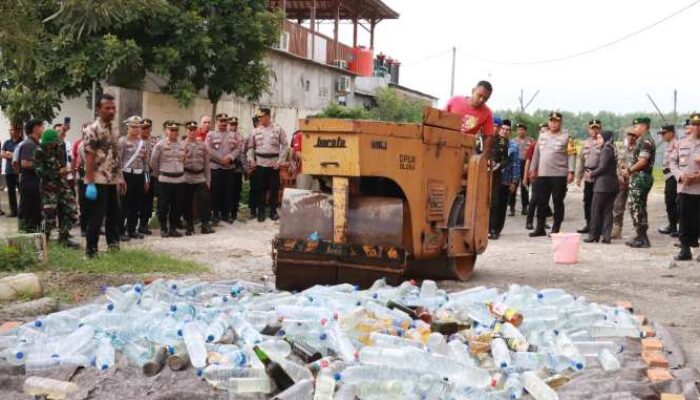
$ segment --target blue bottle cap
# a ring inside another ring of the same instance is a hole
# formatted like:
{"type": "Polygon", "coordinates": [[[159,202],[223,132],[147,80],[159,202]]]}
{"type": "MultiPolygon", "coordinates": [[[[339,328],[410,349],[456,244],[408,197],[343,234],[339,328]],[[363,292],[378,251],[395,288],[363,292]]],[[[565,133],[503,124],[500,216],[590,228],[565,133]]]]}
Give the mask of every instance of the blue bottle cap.
{"type": "Polygon", "coordinates": [[[171,305],[170,307],[170,311],[172,312],[176,312],[177,310],[177,306],[175,305],[171,305]]]}
{"type": "Polygon", "coordinates": [[[373,293],[372,296],[375,300],[376,299],[378,298],[378,294],[377,293],[373,293]]]}
{"type": "Polygon", "coordinates": [[[103,371],[108,369],[108,365],[107,364],[103,364],[101,367],[101,371],[102,369],[103,371]]]}
{"type": "Polygon", "coordinates": [[[327,334],[325,333],[321,333],[321,335],[319,337],[320,340],[326,340],[327,338],[327,334]]]}
{"type": "Polygon", "coordinates": [[[354,291],[358,291],[360,289],[359,285],[355,284],[354,286],[353,284],[353,289],[354,291]]]}
{"type": "Polygon", "coordinates": [[[141,293],[142,291],[142,289],[140,285],[136,285],[134,288],[134,291],[138,293],[141,293]]]}
{"type": "Polygon", "coordinates": [[[508,366],[509,365],[505,362],[502,362],[500,365],[501,369],[506,369],[508,366]]]}
{"type": "Polygon", "coordinates": [[[584,365],[581,363],[576,363],[575,366],[577,370],[582,370],[584,369],[584,365]]]}
{"type": "MultiPolygon", "coordinates": [[[[58,358],[59,356],[59,354],[55,353],[54,353],[50,356],[53,358],[58,358]]],[[[92,361],[94,362],[94,357],[92,361]]]]}
{"type": "Polygon", "coordinates": [[[23,359],[24,357],[24,353],[21,351],[20,351],[16,353],[16,358],[19,359],[23,359]]]}
{"type": "Polygon", "coordinates": [[[35,321],[34,322],[34,326],[38,328],[42,327],[43,323],[41,320],[37,320],[35,321]]]}
{"type": "Polygon", "coordinates": [[[541,299],[545,296],[541,293],[537,293],[537,298],[539,299],[541,299]]]}
{"type": "Polygon", "coordinates": [[[213,342],[215,338],[214,335],[208,335],[207,338],[207,342],[213,342]]]}
{"type": "Polygon", "coordinates": [[[203,369],[198,369],[196,370],[196,374],[198,377],[202,377],[203,375],[203,369]]]}
{"type": "Polygon", "coordinates": [[[277,333],[278,336],[285,336],[286,334],[286,332],[284,330],[280,329],[277,333]]]}
{"type": "Polygon", "coordinates": [[[336,372],[333,377],[334,377],[335,381],[340,381],[342,377],[341,374],[336,372]]]}
{"type": "Polygon", "coordinates": [[[183,336],[183,332],[182,329],[178,329],[177,331],[177,335],[179,336],[183,336]]]}
{"type": "Polygon", "coordinates": [[[168,354],[173,355],[175,352],[175,350],[174,346],[170,345],[167,346],[168,354]]]}
{"type": "Polygon", "coordinates": [[[113,311],[115,307],[114,304],[110,303],[107,306],[107,310],[109,311],[113,311]]]}

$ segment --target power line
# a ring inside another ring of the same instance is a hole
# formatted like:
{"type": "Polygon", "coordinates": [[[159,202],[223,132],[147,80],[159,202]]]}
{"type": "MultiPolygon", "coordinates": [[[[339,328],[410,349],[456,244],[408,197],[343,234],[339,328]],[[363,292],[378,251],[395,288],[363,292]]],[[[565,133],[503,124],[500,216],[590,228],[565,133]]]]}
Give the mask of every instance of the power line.
{"type": "Polygon", "coordinates": [[[522,61],[508,62],[485,59],[475,55],[468,56],[488,63],[504,65],[533,65],[559,62],[579,57],[593,53],[615,45],[619,43],[649,30],[671,19],[693,7],[700,4],[700,0],[696,0],[680,9],[668,15],[661,19],[630,33],[613,40],[589,49],[575,53],[559,57],[534,61],[522,61]]]}
{"type": "Polygon", "coordinates": [[[442,56],[453,51],[452,47],[449,48],[444,50],[416,60],[412,60],[407,62],[402,63],[402,67],[411,66],[442,56]]]}

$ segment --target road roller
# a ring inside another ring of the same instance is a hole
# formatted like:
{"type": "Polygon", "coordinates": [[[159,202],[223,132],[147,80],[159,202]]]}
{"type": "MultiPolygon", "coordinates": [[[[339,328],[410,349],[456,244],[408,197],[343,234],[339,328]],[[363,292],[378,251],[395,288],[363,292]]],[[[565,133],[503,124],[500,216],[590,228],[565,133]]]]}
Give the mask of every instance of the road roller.
{"type": "Polygon", "coordinates": [[[472,275],[476,259],[487,247],[490,194],[490,178],[486,158],[478,153],[475,136],[460,133],[460,116],[426,106],[422,123],[391,123],[375,121],[311,118],[300,120],[302,171],[317,180],[319,190],[285,189],[282,197],[279,232],[273,241],[273,257],[277,289],[299,290],[318,284],[351,283],[366,288],[378,278],[385,278],[388,284],[397,284],[408,278],[467,280],[472,275]]]}

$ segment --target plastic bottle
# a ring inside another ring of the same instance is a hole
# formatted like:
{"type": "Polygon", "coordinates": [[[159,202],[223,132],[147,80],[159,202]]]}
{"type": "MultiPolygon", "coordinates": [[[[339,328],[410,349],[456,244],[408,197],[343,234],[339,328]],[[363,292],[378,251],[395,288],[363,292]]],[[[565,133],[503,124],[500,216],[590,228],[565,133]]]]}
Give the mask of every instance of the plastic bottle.
{"type": "Polygon", "coordinates": [[[110,339],[104,338],[100,340],[95,356],[96,358],[96,365],[98,369],[102,370],[106,370],[114,365],[115,361],[115,351],[111,344],[110,339]]]}
{"type": "Polygon", "coordinates": [[[303,361],[308,364],[316,361],[322,358],[323,354],[317,349],[307,343],[303,340],[299,338],[285,337],[285,341],[291,345],[292,352],[303,361]]]}
{"type": "Polygon", "coordinates": [[[476,365],[474,360],[471,356],[469,352],[468,346],[459,340],[451,340],[448,345],[450,351],[449,356],[458,362],[464,365],[470,366],[474,366],[476,365]]]}
{"type": "Polygon", "coordinates": [[[192,365],[196,368],[204,368],[206,365],[207,353],[202,334],[196,325],[192,323],[186,323],[183,329],[183,339],[192,365]]]}
{"type": "Polygon", "coordinates": [[[431,280],[423,280],[420,290],[420,299],[430,299],[436,296],[437,289],[437,285],[435,281],[431,280]]]}
{"type": "Polygon", "coordinates": [[[278,316],[287,319],[313,319],[319,321],[324,320],[329,321],[334,319],[334,313],[329,309],[322,307],[307,307],[292,305],[280,305],[275,307],[278,316]]]}
{"type": "Polygon", "coordinates": [[[48,335],[59,335],[71,332],[78,328],[80,322],[79,318],[68,313],[62,312],[40,318],[34,321],[33,325],[35,328],[48,335]]]}
{"type": "Polygon", "coordinates": [[[234,329],[239,337],[243,340],[243,342],[249,345],[253,345],[263,341],[263,338],[259,331],[258,331],[240,315],[236,315],[231,318],[231,325],[234,329]]]}
{"type": "Polygon", "coordinates": [[[556,347],[559,353],[560,354],[570,359],[571,360],[573,369],[579,371],[584,369],[586,364],[586,360],[580,353],[577,347],[565,333],[562,332],[557,335],[556,342],[556,347]]]}
{"type": "Polygon", "coordinates": [[[30,396],[41,397],[46,397],[52,399],[65,399],[71,394],[79,390],[79,387],[74,383],[65,381],[61,381],[47,378],[33,376],[26,379],[23,386],[24,393],[30,396]]]}
{"type": "Polygon", "coordinates": [[[509,323],[505,323],[500,326],[500,331],[502,335],[505,339],[508,347],[515,351],[526,351],[529,346],[528,342],[526,338],[516,327],[509,323]]]}
{"type": "Polygon", "coordinates": [[[536,400],[558,400],[558,394],[536,375],[538,374],[531,371],[525,371],[522,375],[523,388],[536,400]]]}
{"type": "Polygon", "coordinates": [[[281,358],[283,359],[272,359],[278,362],[285,372],[291,377],[294,382],[298,382],[307,379],[313,379],[313,375],[310,369],[305,366],[289,360],[281,358]]]}
{"type": "Polygon", "coordinates": [[[298,382],[284,391],[276,395],[272,400],[312,400],[314,395],[314,380],[307,379],[298,382]]]}
{"type": "Polygon", "coordinates": [[[423,373],[415,370],[404,368],[400,368],[378,365],[352,365],[339,372],[337,376],[344,386],[372,380],[417,380],[423,373]]]}
{"type": "Polygon", "coordinates": [[[628,325],[622,325],[610,323],[597,323],[588,328],[589,332],[592,337],[627,337],[638,338],[642,337],[642,333],[637,327],[628,325]]]}
{"type": "Polygon", "coordinates": [[[378,399],[397,400],[407,399],[413,393],[415,393],[415,384],[407,381],[389,380],[385,381],[367,381],[356,383],[355,388],[356,396],[361,399],[368,398],[378,399]]]}
{"type": "Polygon", "coordinates": [[[57,345],[56,351],[58,355],[63,357],[75,354],[79,350],[84,346],[88,344],[91,339],[95,336],[95,331],[93,327],[88,325],[84,325],[72,333],[60,340],[57,345]]]}
{"type": "Polygon", "coordinates": [[[208,381],[226,381],[231,378],[267,378],[267,375],[264,369],[260,369],[236,366],[234,365],[224,365],[210,364],[203,369],[202,373],[202,377],[208,381]]]}
{"type": "Polygon", "coordinates": [[[205,337],[207,342],[217,342],[223,336],[230,325],[229,317],[224,314],[219,314],[208,326],[205,332],[205,337]]]}
{"type": "Polygon", "coordinates": [[[513,374],[509,374],[505,381],[504,386],[504,391],[509,394],[509,399],[520,399],[523,395],[524,389],[520,374],[516,373],[511,373],[513,374]]]}
{"type": "Polygon", "coordinates": [[[336,380],[333,375],[332,371],[328,368],[323,368],[319,373],[316,379],[315,386],[314,395],[313,400],[332,400],[336,385],[336,380]]]}
{"type": "Polygon", "coordinates": [[[495,364],[497,368],[504,369],[508,369],[511,365],[511,361],[509,351],[507,346],[505,342],[502,338],[498,337],[492,340],[491,345],[491,353],[495,364]]]}
{"type": "Polygon", "coordinates": [[[525,352],[514,352],[510,354],[512,367],[519,371],[530,370],[539,370],[545,363],[545,356],[539,353],[525,352]]]}
{"type": "Polygon", "coordinates": [[[614,354],[620,353],[624,351],[624,346],[620,344],[614,342],[608,341],[575,341],[574,344],[582,355],[591,357],[598,356],[601,350],[607,350],[614,354]]]}
{"type": "Polygon", "coordinates": [[[266,377],[262,378],[231,378],[224,385],[220,386],[233,393],[239,394],[248,393],[270,393],[271,390],[270,379],[266,377]]]}
{"type": "Polygon", "coordinates": [[[547,289],[543,289],[537,292],[536,299],[541,302],[549,302],[559,298],[568,295],[564,290],[560,289],[549,288],[547,289]]]}
{"type": "Polygon", "coordinates": [[[619,360],[606,348],[600,351],[598,359],[602,367],[605,371],[614,371],[619,370],[621,366],[619,360]]]}
{"type": "Polygon", "coordinates": [[[449,349],[446,342],[445,338],[442,334],[434,332],[429,335],[427,345],[428,348],[431,352],[447,356],[449,353],[449,349]]]}
{"type": "Polygon", "coordinates": [[[341,359],[347,363],[351,363],[355,362],[356,358],[356,350],[351,342],[347,336],[337,324],[334,324],[333,331],[333,343],[334,349],[341,359]]]}
{"type": "Polygon", "coordinates": [[[258,346],[265,351],[266,354],[275,359],[280,358],[286,358],[290,354],[292,350],[291,346],[288,342],[281,340],[267,340],[262,342],[258,343],[258,346]]]}
{"type": "Polygon", "coordinates": [[[405,346],[409,346],[418,348],[422,348],[423,346],[421,342],[414,340],[385,334],[378,332],[371,332],[370,335],[370,340],[375,346],[379,347],[383,347],[400,348],[405,346]]]}

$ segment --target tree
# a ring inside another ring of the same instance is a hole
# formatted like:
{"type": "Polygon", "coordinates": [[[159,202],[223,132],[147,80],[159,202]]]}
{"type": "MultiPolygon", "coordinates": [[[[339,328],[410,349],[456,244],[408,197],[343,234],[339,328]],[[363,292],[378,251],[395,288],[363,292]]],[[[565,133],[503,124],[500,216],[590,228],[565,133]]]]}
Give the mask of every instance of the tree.
{"type": "Polygon", "coordinates": [[[268,84],[269,70],[264,61],[265,51],[278,36],[280,17],[266,10],[266,0],[62,0],[1,0],[0,5],[0,80],[0,105],[14,124],[33,117],[49,120],[55,116],[63,99],[77,96],[90,90],[94,81],[139,89],[148,73],[161,74],[166,80],[163,91],[174,95],[183,106],[191,104],[198,92],[206,88],[208,98],[215,104],[224,94],[233,93],[245,98],[255,98],[261,95],[268,84]]]}
{"type": "Polygon", "coordinates": [[[393,122],[420,123],[423,117],[423,109],[429,102],[416,99],[412,99],[391,88],[380,88],[375,93],[375,105],[366,109],[359,107],[351,107],[343,106],[332,103],[318,115],[315,117],[328,118],[351,119],[363,119],[393,122]]]}

